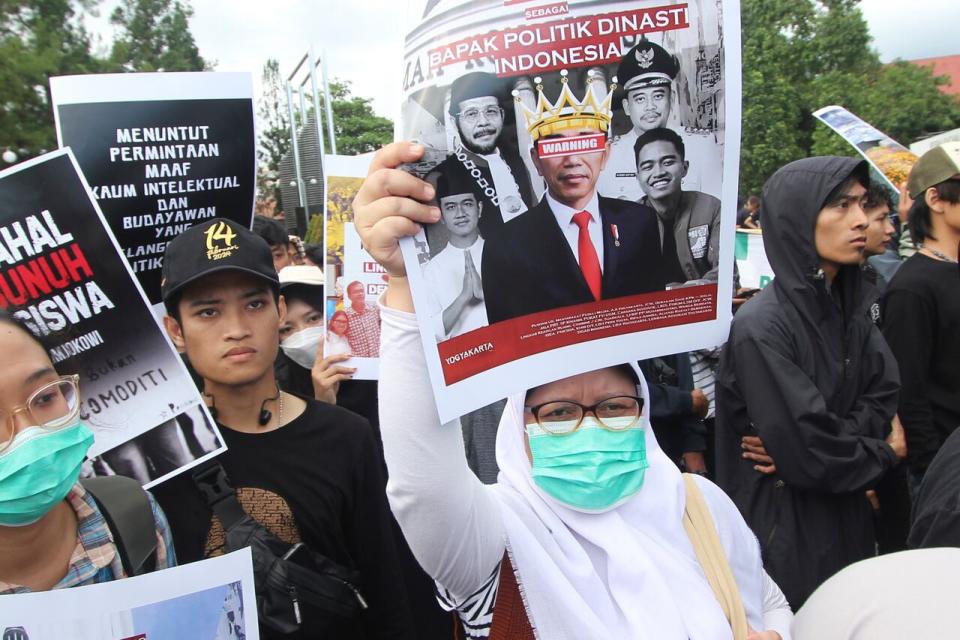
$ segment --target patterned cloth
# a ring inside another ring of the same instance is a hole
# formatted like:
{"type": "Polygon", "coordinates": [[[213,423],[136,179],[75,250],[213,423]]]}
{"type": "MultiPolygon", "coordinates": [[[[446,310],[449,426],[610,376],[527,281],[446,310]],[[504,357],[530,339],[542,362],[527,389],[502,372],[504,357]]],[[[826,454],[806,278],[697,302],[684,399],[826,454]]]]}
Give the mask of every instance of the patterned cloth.
{"type": "Polygon", "coordinates": [[[345,310],[349,323],[347,338],[350,344],[352,355],[359,357],[378,357],[380,340],[380,320],[379,309],[375,304],[366,303],[363,312],[357,312],[352,306],[347,306],[345,310]]]}
{"type": "MultiPolygon", "coordinates": [[[[77,483],[70,491],[66,499],[76,513],[78,522],[78,537],[76,547],[71,557],[69,567],[64,577],[52,589],[60,589],[106,582],[126,577],[119,554],[107,523],[92,497],[77,483]]],[[[166,518],[152,496],[148,493],[157,531],[156,568],[161,569],[176,566],[176,560],[171,535],[166,518]]],[[[30,588],[0,581],[0,595],[30,593],[30,588]]]]}
{"type": "Polygon", "coordinates": [[[501,563],[499,563],[488,579],[471,595],[458,602],[450,592],[440,585],[436,584],[437,599],[441,607],[447,611],[455,611],[461,622],[465,637],[469,640],[480,640],[489,638],[492,625],[494,610],[499,589],[501,563]]]}

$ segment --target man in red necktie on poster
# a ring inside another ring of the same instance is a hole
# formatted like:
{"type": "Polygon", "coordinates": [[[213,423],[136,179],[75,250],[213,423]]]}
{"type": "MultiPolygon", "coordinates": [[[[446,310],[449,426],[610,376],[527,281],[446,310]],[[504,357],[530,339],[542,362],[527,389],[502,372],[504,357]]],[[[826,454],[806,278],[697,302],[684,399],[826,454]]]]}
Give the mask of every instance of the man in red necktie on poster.
{"type": "Polygon", "coordinates": [[[548,187],[542,200],[525,214],[507,222],[486,240],[482,262],[483,284],[488,320],[492,323],[538,312],[583,303],[661,290],[666,286],[661,267],[660,237],[655,213],[650,207],[627,201],[600,197],[595,187],[609,157],[610,94],[601,102],[595,97],[593,87],[588,85],[582,100],[575,97],[563,74],[559,98],[554,102],[543,98],[543,87],[538,78],[538,111],[532,111],[522,104],[533,145],[530,158],[548,187]]]}

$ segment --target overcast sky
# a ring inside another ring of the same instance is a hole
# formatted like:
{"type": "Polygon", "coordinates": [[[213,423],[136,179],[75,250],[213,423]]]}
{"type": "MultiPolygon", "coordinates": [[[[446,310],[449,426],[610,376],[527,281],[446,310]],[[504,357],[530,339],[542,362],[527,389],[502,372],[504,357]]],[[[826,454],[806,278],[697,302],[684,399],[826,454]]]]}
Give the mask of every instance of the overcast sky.
{"type": "MultiPolygon", "coordinates": [[[[393,119],[398,112],[401,77],[400,61],[405,0],[193,0],[194,15],[191,27],[201,53],[206,59],[215,61],[217,71],[252,71],[257,90],[263,64],[269,58],[277,58],[283,75],[288,75],[312,43],[318,54],[325,48],[331,76],[351,80],[355,95],[373,98],[376,111],[393,119]]],[[[960,54],[960,40],[957,36],[957,26],[960,22],[960,4],[955,0],[862,0],[861,5],[874,38],[874,45],[885,62],[897,58],[910,59],[960,54]]],[[[91,29],[102,34],[105,42],[111,39],[106,18],[117,0],[104,0],[100,6],[101,18],[91,22],[91,29]]]]}

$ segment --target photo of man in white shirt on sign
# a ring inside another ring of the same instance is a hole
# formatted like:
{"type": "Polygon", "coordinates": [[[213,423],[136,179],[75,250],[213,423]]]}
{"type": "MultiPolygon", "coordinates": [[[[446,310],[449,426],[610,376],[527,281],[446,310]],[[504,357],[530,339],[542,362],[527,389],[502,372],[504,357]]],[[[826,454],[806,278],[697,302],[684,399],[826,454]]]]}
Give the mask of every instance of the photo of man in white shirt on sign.
{"type": "Polygon", "coordinates": [[[437,201],[442,217],[441,224],[445,227],[448,237],[448,244],[422,267],[424,277],[435,302],[430,312],[438,342],[486,326],[487,322],[481,277],[481,261],[484,242],[479,230],[479,222],[483,204],[469,183],[451,176],[440,176],[436,187],[437,201]]]}

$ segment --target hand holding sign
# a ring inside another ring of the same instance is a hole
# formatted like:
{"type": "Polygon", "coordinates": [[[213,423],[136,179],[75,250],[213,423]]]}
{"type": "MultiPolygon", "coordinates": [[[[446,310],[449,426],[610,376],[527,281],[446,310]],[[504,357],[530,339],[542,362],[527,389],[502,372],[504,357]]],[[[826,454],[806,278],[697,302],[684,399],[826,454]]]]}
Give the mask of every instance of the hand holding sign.
{"type": "Polygon", "coordinates": [[[383,147],[375,154],[366,179],[353,203],[355,227],[366,249],[384,268],[393,279],[404,276],[406,272],[399,246],[399,238],[415,235],[420,230],[419,223],[437,222],[440,218],[439,209],[423,204],[419,200],[428,201],[434,197],[435,189],[424,181],[397,169],[401,164],[418,160],[425,153],[422,146],[399,141],[383,147]]]}

